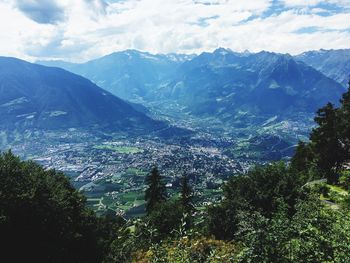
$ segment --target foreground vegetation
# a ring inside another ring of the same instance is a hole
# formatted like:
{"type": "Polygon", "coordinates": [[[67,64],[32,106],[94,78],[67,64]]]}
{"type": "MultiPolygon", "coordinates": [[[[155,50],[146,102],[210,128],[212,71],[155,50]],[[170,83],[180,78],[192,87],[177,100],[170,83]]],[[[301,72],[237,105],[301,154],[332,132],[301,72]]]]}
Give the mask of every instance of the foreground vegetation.
{"type": "Polygon", "coordinates": [[[318,124],[311,134],[309,143],[300,143],[290,165],[280,162],[253,169],[245,175],[230,178],[223,186],[222,200],[216,204],[210,205],[203,211],[196,210],[192,202],[194,196],[186,174],[182,177],[180,194],[169,197],[159,171],[155,167],[146,178],[147,189],[145,195],[146,215],[141,218],[127,221],[112,214],[102,217],[98,217],[86,207],[85,198],[71,186],[64,174],[51,170],[46,170],[31,161],[22,161],[10,152],[0,155],[0,228],[2,248],[2,257],[10,262],[216,262],[350,262],[350,173],[347,167],[350,159],[350,89],[343,97],[340,108],[336,108],[330,104],[319,110],[315,120],[318,124]]]}

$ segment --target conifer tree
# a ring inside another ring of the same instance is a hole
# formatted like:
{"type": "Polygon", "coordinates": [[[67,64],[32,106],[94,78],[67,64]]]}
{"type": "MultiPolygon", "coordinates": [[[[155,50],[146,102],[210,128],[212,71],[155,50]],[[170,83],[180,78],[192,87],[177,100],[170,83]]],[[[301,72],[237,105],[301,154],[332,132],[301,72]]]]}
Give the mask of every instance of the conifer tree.
{"type": "Polygon", "coordinates": [[[345,154],[344,149],[340,140],[339,125],[339,118],[338,111],[330,102],[326,106],[318,110],[317,115],[315,118],[315,122],[320,126],[314,129],[313,130],[310,138],[313,144],[314,150],[317,156],[317,165],[319,169],[327,179],[329,183],[337,183],[338,177],[338,173],[344,160],[345,154]]]}
{"type": "Polygon", "coordinates": [[[343,148],[346,155],[345,157],[346,159],[350,159],[350,79],[349,81],[349,87],[347,92],[343,94],[343,96],[341,100],[341,108],[339,109],[340,123],[340,137],[343,148]]]}
{"type": "Polygon", "coordinates": [[[146,184],[148,187],[146,190],[145,194],[146,208],[147,213],[150,214],[156,205],[164,201],[166,201],[166,197],[167,198],[165,185],[162,179],[157,167],[154,167],[146,178],[146,184]]]}
{"type": "Polygon", "coordinates": [[[190,213],[193,209],[192,199],[193,197],[192,189],[189,183],[188,177],[184,174],[181,179],[181,194],[180,201],[185,211],[185,212],[190,213]]]}

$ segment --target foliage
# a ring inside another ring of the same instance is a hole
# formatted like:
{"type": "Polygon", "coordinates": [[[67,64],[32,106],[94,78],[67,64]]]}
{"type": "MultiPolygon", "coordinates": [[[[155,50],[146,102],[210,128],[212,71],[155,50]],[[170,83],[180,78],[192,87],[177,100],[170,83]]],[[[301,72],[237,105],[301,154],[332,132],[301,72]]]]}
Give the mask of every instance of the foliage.
{"type": "Polygon", "coordinates": [[[282,262],[289,253],[288,239],[291,231],[290,226],[291,219],[288,216],[288,211],[286,205],[282,202],[279,206],[278,210],[271,218],[267,218],[257,211],[240,211],[239,229],[236,235],[236,239],[240,240],[244,245],[244,248],[241,250],[238,258],[240,262],[282,262]]]}
{"type": "Polygon", "coordinates": [[[350,78],[347,92],[343,94],[341,101],[341,106],[339,110],[339,116],[340,124],[339,122],[340,136],[340,140],[344,149],[344,151],[346,155],[346,159],[350,159],[350,117],[349,119],[350,113],[350,78]]]}
{"type": "Polygon", "coordinates": [[[313,143],[314,152],[316,153],[317,165],[321,172],[326,176],[329,183],[336,183],[338,180],[338,173],[342,165],[345,160],[345,153],[340,140],[339,118],[338,111],[332,104],[328,103],[326,106],[318,110],[315,120],[319,127],[315,128],[312,132],[310,138],[313,143]]]}
{"type": "Polygon", "coordinates": [[[137,243],[138,245],[139,240],[136,240],[136,238],[131,232],[130,228],[125,225],[126,226],[124,226],[117,230],[117,238],[114,239],[110,245],[108,253],[106,253],[106,256],[104,260],[105,263],[124,262],[129,262],[131,258],[132,253],[138,248],[137,243]]]}
{"type": "Polygon", "coordinates": [[[216,263],[221,262],[223,263],[234,262],[236,254],[236,246],[232,243],[203,237],[195,239],[191,239],[187,237],[183,237],[178,240],[166,242],[151,247],[145,251],[139,251],[134,254],[133,262],[144,263],[152,262],[183,263],[216,263]]]}
{"type": "Polygon", "coordinates": [[[208,221],[209,227],[209,232],[218,238],[229,239],[233,238],[238,228],[239,218],[239,212],[246,210],[256,210],[264,216],[270,217],[276,211],[281,200],[286,204],[287,208],[288,214],[292,214],[294,210],[294,206],[299,195],[299,189],[304,183],[290,171],[284,163],[278,163],[261,167],[257,167],[243,176],[232,177],[224,187],[224,199],[220,205],[215,207],[209,208],[209,217],[208,221]]]}
{"type": "Polygon", "coordinates": [[[350,190],[350,170],[345,170],[344,172],[343,170],[340,176],[339,181],[340,187],[341,185],[344,189],[349,190],[350,190]]]}
{"type": "Polygon", "coordinates": [[[12,262],[22,262],[26,261],[39,262],[101,262],[110,244],[115,238],[114,230],[118,228],[123,222],[112,219],[97,218],[93,213],[85,207],[85,198],[71,186],[66,176],[53,170],[45,170],[40,166],[30,161],[22,161],[11,152],[0,154],[0,226],[2,250],[2,258],[7,258],[12,262]]]}
{"type": "Polygon", "coordinates": [[[314,151],[314,148],[312,143],[307,143],[300,141],[293,156],[291,160],[290,169],[291,169],[293,173],[298,174],[299,179],[300,178],[304,178],[302,180],[306,182],[312,181],[317,179],[321,179],[317,168],[317,162],[316,155],[314,151]]]}
{"type": "Polygon", "coordinates": [[[146,225],[144,224],[138,225],[136,230],[141,239],[150,239],[150,243],[158,242],[161,240],[171,236],[176,229],[180,226],[184,211],[181,205],[178,201],[169,200],[169,201],[159,203],[155,206],[150,214],[143,219],[143,221],[148,223],[146,225]],[[150,229],[154,229],[153,234],[149,233],[150,229]]]}
{"type": "Polygon", "coordinates": [[[350,80],[349,83],[349,88],[347,92],[343,94],[340,108],[335,108],[333,104],[329,103],[325,106],[317,111],[317,116],[315,117],[315,121],[319,126],[312,130],[309,143],[300,142],[292,159],[291,166],[295,171],[302,172],[305,174],[315,175],[315,168],[317,168],[318,178],[326,177],[330,184],[338,183],[339,175],[344,164],[344,163],[350,159],[350,80]]]}
{"type": "Polygon", "coordinates": [[[298,262],[348,262],[350,259],[350,247],[348,246],[350,238],[350,219],[347,211],[337,210],[324,206],[319,199],[311,196],[308,200],[300,203],[297,208],[297,212],[293,218],[292,223],[292,228],[294,229],[293,246],[293,257],[292,259],[298,262]]]}
{"type": "Polygon", "coordinates": [[[240,255],[241,262],[349,262],[350,258],[350,247],[348,246],[350,238],[350,219],[347,212],[339,210],[335,210],[324,206],[318,198],[311,195],[307,200],[301,200],[296,207],[297,210],[293,217],[289,219],[283,209],[277,212],[273,217],[269,219],[262,216],[257,213],[245,216],[241,223],[239,235],[245,246],[240,255]]]}
{"type": "Polygon", "coordinates": [[[148,214],[151,213],[155,206],[160,203],[165,201],[167,197],[165,185],[157,168],[158,167],[154,167],[150,173],[146,178],[146,185],[149,187],[146,189],[145,196],[146,206],[146,210],[148,214]]]}

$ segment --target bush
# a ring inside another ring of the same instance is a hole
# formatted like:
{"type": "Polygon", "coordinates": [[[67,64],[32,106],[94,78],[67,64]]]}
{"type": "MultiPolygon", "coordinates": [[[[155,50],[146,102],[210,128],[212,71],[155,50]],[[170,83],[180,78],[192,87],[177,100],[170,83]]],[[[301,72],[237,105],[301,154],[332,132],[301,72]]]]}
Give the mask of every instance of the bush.
{"type": "Polygon", "coordinates": [[[325,184],[321,184],[320,186],[319,184],[318,193],[321,193],[319,194],[323,195],[323,197],[328,198],[329,196],[330,190],[329,186],[328,186],[325,184]]]}
{"type": "Polygon", "coordinates": [[[133,255],[133,262],[142,263],[155,262],[180,263],[200,263],[205,262],[212,263],[220,262],[224,263],[233,262],[236,256],[237,248],[232,242],[227,242],[203,237],[195,239],[191,239],[187,237],[184,237],[178,240],[166,242],[153,246],[145,251],[139,251],[133,255]]]}
{"type": "Polygon", "coordinates": [[[342,172],[340,178],[339,177],[339,182],[342,187],[347,190],[350,190],[350,170],[346,170],[342,172]]]}
{"type": "Polygon", "coordinates": [[[184,211],[181,205],[178,201],[169,200],[158,204],[155,206],[150,214],[142,220],[144,222],[137,224],[136,235],[140,236],[140,238],[146,239],[150,239],[149,242],[158,242],[171,236],[175,234],[174,231],[180,226],[184,211]],[[152,233],[149,231],[152,230],[152,233]]]}

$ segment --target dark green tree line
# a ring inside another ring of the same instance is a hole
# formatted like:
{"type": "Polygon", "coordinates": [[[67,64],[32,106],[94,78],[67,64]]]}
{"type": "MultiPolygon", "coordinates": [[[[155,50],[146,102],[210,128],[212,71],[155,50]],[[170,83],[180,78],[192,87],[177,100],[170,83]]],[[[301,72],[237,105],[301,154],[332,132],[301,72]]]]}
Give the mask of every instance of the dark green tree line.
{"type": "Polygon", "coordinates": [[[85,197],[72,187],[68,179],[64,174],[51,170],[45,170],[40,166],[30,161],[22,161],[11,152],[0,154],[0,219],[1,259],[7,262],[102,262],[109,249],[110,243],[117,237],[115,230],[124,222],[103,218],[97,218],[93,212],[86,208],[85,197]]]}

